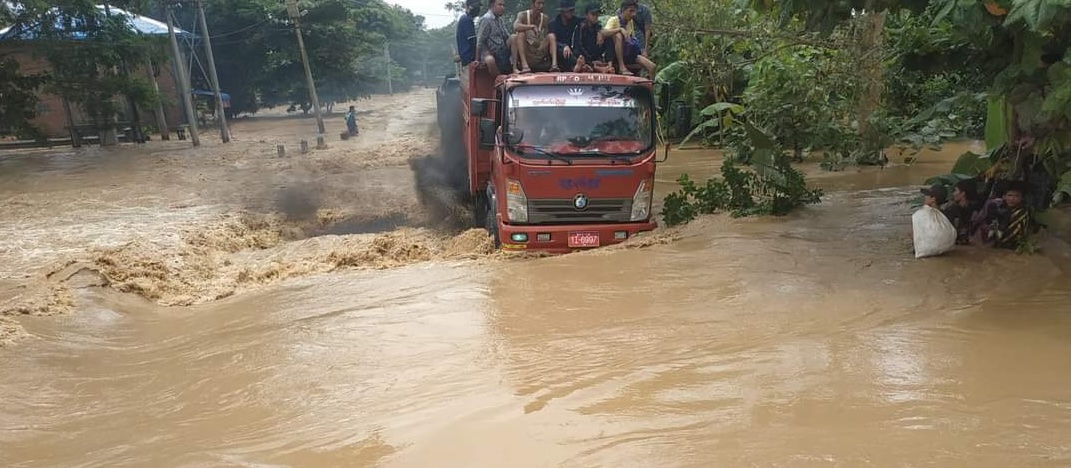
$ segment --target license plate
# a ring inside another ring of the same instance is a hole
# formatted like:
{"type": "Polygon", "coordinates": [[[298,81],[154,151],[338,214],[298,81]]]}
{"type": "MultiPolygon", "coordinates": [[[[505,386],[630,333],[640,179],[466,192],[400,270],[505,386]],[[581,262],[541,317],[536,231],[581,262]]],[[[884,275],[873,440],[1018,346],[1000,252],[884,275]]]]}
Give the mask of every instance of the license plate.
{"type": "Polygon", "coordinates": [[[595,232],[570,232],[568,235],[568,247],[598,247],[600,243],[599,233],[595,232]]]}

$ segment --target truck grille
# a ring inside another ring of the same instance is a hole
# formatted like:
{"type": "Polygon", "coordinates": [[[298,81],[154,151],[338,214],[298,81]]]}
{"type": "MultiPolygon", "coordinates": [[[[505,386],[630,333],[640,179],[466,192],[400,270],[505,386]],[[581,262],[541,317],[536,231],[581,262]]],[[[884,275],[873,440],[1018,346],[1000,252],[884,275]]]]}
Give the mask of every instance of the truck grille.
{"type": "Polygon", "coordinates": [[[530,199],[528,203],[529,224],[554,224],[589,223],[628,222],[631,214],[633,200],[629,199],[590,199],[587,208],[583,210],[578,210],[574,207],[572,199],[546,199],[536,200],[530,199]]]}

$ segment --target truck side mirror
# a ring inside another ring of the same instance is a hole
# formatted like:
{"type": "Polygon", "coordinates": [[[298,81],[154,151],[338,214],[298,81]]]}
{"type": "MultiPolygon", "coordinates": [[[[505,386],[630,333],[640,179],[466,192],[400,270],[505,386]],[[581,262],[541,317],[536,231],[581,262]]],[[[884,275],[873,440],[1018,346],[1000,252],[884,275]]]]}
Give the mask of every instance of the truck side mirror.
{"type": "Polygon", "coordinates": [[[478,132],[479,131],[478,139],[480,147],[485,148],[491,148],[495,146],[495,139],[497,127],[496,123],[494,119],[482,118],[479,122],[478,132]]]}
{"type": "Polygon", "coordinates": [[[492,99],[474,98],[470,100],[470,115],[477,116],[483,116],[486,112],[488,107],[488,103],[492,99]]]}
{"type": "Polygon", "coordinates": [[[514,146],[520,143],[523,139],[524,135],[524,131],[520,129],[516,129],[510,131],[505,134],[506,138],[506,141],[509,146],[514,146]]]}

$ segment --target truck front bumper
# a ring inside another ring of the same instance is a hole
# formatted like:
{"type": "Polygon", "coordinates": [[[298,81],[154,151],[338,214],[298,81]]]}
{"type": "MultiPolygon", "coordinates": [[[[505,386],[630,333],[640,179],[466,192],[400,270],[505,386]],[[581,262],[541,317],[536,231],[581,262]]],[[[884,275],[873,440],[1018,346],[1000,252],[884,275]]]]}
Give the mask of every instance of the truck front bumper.
{"type": "Polygon", "coordinates": [[[565,253],[621,243],[639,233],[655,230],[657,223],[650,221],[637,223],[593,224],[577,225],[510,225],[499,222],[498,233],[502,249],[508,251],[532,251],[552,253],[565,253]],[[577,235],[589,241],[583,246],[571,245],[570,238],[577,235]],[[597,245],[590,245],[594,234],[597,238],[597,245]]]}

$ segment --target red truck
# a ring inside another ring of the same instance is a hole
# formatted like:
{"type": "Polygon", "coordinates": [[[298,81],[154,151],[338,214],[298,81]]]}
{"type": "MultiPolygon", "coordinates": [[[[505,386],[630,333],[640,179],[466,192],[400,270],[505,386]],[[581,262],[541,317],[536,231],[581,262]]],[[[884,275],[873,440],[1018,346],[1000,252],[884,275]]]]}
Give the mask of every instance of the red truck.
{"type": "Polygon", "coordinates": [[[437,93],[442,154],[467,170],[467,185],[456,188],[470,198],[476,225],[486,227],[498,248],[561,253],[618,243],[656,227],[652,214],[657,138],[655,84],[647,78],[599,73],[540,73],[491,77],[485,67],[468,66],[455,78],[447,78],[437,93]]]}

